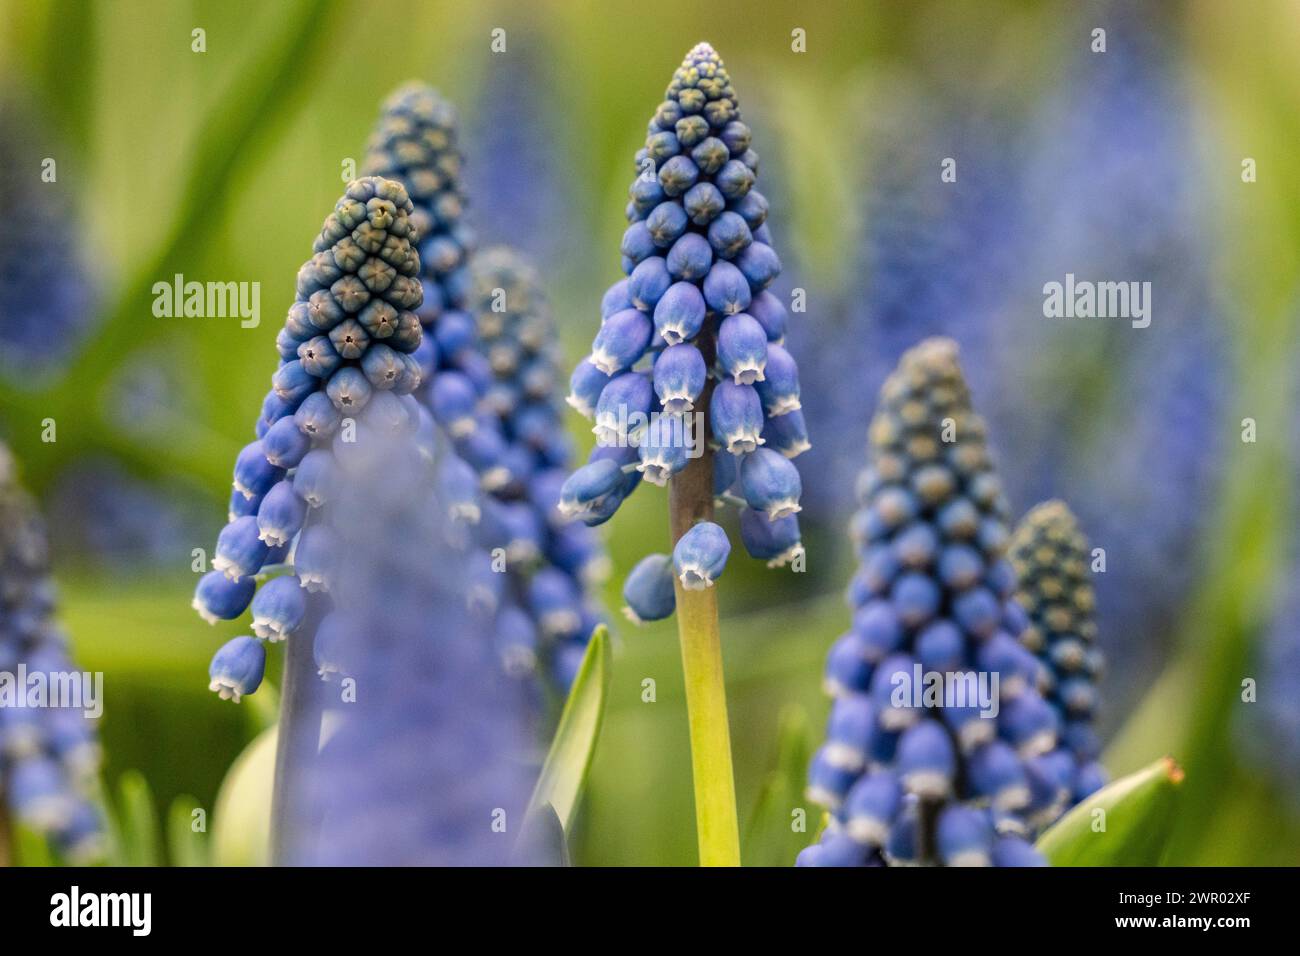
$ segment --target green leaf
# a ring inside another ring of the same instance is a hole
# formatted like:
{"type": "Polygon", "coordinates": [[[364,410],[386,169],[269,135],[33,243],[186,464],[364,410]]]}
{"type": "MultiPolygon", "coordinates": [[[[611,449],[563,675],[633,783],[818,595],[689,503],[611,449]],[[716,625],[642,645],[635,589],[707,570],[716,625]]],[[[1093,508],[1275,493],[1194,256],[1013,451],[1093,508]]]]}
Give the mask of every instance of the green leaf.
{"type": "Polygon", "coordinates": [[[14,852],[17,864],[26,867],[48,867],[56,865],[47,836],[15,821],[12,833],[14,852]]]}
{"type": "Polygon", "coordinates": [[[1074,808],[1039,838],[1037,846],[1052,866],[1153,866],[1159,864],[1174,825],[1176,804],[1184,774],[1173,758],[1163,757],[1141,770],[1113,782],[1074,808]],[[1105,830],[1094,829],[1095,821],[1104,821],[1105,830]]]}
{"type": "Polygon", "coordinates": [[[167,818],[167,843],[171,865],[183,867],[200,867],[208,865],[208,844],[206,828],[196,831],[194,827],[194,811],[201,808],[198,800],[191,796],[183,795],[177,797],[170,806],[167,818]]]}
{"type": "Polygon", "coordinates": [[[162,864],[160,849],[160,825],[151,790],[144,776],[135,770],[126,770],[119,779],[118,822],[120,830],[120,843],[121,865],[143,867],[158,866],[162,864]]]}
{"type": "Polygon", "coordinates": [[[514,850],[515,865],[540,866],[569,866],[570,862],[564,828],[553,806],[548,803],[530,808],[526,816],[521,836],[514,850]]]}
{"type": "Polygon", "coordinates": [[[783,708],[778,718],[776,767],[766,775],[748,822],[744,844],[745,865],[779,867],[790,866],[800,850],[813,841],[807,830],[807,808],[801,806],[803,789],[810,750],[809,720],[802,708],[792,705],[783,708]],[[792,827],[793,813],[797,809],[803,809],[805,814],[805,829],[799,832],[792,827]]]}
{"type": "Polygon", "coordinates": [[[531,812],[549,804],[567,834],[571,832],[583,787],[601,729],[610,679],[608,629],[602,625],[593,632],[581,665],[563,709],[556,731],[529,805],[531,812]]]}
{"type": "Polygon", "coordinates": [[[232,764],[220,788],[213,811],[211,849],[212,862],[219,866],[263,866],[269,863],[270,837],[270,812],[276,752],[277,730],[273,725],[258,736],[232,764]]]}

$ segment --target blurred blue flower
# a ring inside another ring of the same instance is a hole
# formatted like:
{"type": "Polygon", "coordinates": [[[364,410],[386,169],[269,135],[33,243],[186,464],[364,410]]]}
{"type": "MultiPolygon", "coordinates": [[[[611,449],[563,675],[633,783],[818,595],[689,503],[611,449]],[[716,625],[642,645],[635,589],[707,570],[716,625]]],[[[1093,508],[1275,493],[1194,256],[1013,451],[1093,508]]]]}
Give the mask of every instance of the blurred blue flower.
{"type": "Polygon", "coordinates": [[[81,681],[83,673],[73,666],[66,636],[54,621],[55,597],[50,572],[46,531],[32,500],[19,485],[14,462],[7,448],[0,444],[0,671],[10,688],[0,703],[0,797],[16,820],[49,839],[67,862],[84,865],[102,860],[106,847],[100,812],[94,797],[101,762],[96,719],[86,715],[93,702],[83,699],[81,708],[47,695],[40,701],[26,699],[38,674],[48,689],[68,685],[68,676],[81,681]]]}
{"type": "Polygon", "coordinates": [[[1017,512],[1051,496],[1066,499],[1107,557],[1107,570],[1096,578],[1102,645],[1116,666],[1105,721],[1116,722],[1159,660],[1199,572],[1198,549],[1222,472],[1223,451],[1231,435],[1227,412],[1230,358],[1211,266],[1215,231],[1200,189],[1199,131],[1191,124],[1183,62],[1172,48],[1170,14],[1153,4],[1109,6],[1097,24],[1107,28],[1107,52],[1095,54],[1079,41],[1057,84],[1025,113],[1004,104],[990,110],[978,97],[910,95],[881,119],[868,181],[861,281],[846,296],[835,331],[793,338],[818,379],[844,383],[834,394],[805,395],[804,413],[819,441],[809,460],[810,503],[844,505],[847,452],[859,430],[853,419],[903,350],[926,335],[947,334],[961,343],[972,385],[992,429],[994,447],[1007,463],[1007,494],[1017,512]],[[1044,286],[1072,274],[1080,280],[1151,283],[1150,326],[1139,329],[1127,318],[1049,318],[1044,315],[1044,286]],[[957,160],[955,182],[941,180],[943,159],[957,160]]]}
{"type": "Polygon", "coordinates": [[[54,374],[72,358],[93,327],[97,314],[97,292],[85,250],[89,247],[76,222],[75,212],[63,179],[44,180],[46,158],[62,155],[47,143],[41,145],[39,127],[5,95],[0,95],[0,168],[7,170],[0,188],[0,199],[15,223],[0,236],[0,377],[12,385],[29,387],[54,374]]]}
{"type": "Polygon", "coordinates": [[[1055,499],[1036,506],[1016,526],[1008,552],[1018,580],[1016,598],[1029,617],[1032,626],[1020,634],[1021,645],[1036,654],[1043,665],[1041,690],[1055,710],[1059,721],[1061,745],[1073,759],[1070,787],[1070,804],[1079,802],[1105,783],[1106,776],[1098,761],[1101,748],[1093,725],[1098,708],[1098,683],[1105,662],[1097,646],[1096,603],[1089,567],[1091,559],[1088,543],[1067,504],[1055,499]]]}
{"type": "Polygon", "coordinates": [[[800,866],[1042,863],[1025,840],[1057,792],[1032,786],[1048,769],[1040,766],[1057,744],[1055,714],[1039,695],[1038,662],[1017,644],[1029,622],[1012,597],[1015,580],[1004,559],[1008,507],[951,340],[932,337],[904,354],[896,371],[885,381],[869,433],[870,462],[858,483],[861,508],[852,533],[861,566],[848,591],[854,614],[851,628],[829,652],[825,686],[834,699],[823,746],[817,751],[808,775],[808,797],[830,809],[832,818],[819,843],[800,854],[800,866]],[[1016,841],[1016,853],[993,852],[1000,838],[1016,841]],[[1006,644],[1022,653],[988,653],[1006,644]]]}
{"type": "Polygon", "coordinates": [[[470,585],[468,553],[440,502],[436,457],[448,452],[444,441],[429,454],[403,434],[391,434],[363,450],[325,511],[340,541],[334,601],[347,612],[330,615],[329,676],[349,680],[349,692],[332,711],[333,728],[307,776],[306,796],[294,811],[321,821],[315,838],[299,847],[296,863],[331,865],[497,865],[522,861],[515,854],[534,774],[529,762],[532,743],[527,685],[505,677],[493,638],[503,632],[467,609],[464,596],[470,585]]]}

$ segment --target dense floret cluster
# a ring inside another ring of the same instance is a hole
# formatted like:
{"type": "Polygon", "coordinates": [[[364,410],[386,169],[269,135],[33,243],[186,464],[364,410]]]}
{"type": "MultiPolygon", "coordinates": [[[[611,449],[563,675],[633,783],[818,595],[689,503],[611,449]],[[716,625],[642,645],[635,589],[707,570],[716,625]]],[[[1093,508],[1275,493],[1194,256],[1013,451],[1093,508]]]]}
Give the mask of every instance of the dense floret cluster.
{"type": "Polygon", "coordinates": [[[474,255],[475,240],[466,223],[457,117],[454,108],[427,85],[412,83],[390,96],[369,148],[365,169],[406,184],[414,205],[413,221],[419,226],[424,302],[418,312],[426,338],[417,355],[426,383],[417,395],[453,442],[465,491],[478,487],[480,502],[468,515],[487,554],[476,564],[472,592],[479,613],[494,616],[509,639],[503,642],[504,666],[515,676],[530,674],[541,665],[561,691],[566,690],[597,619],[587,602],[584,585],[600,574],[601,556],[592,537],[581,528],[564,527],[554,509],[571,450],[557,413],[557,345],[554,327],[536,271],[513,254],[500,248],[474,255]]]}
{"type": "MultiPolygon", "coordinates": [[[[802,482],[792,460],[809,447],[801,409],[797,366],[783,345],[787,316],[783,303],[768,289],[781,270],[767,222],[767,201],[755,187],[759,165],[726,68],[709,44],[694,47],[676,73],[649,125],[645,146],[638,152],[621,248],[624,277],[606,292],[601,307],[602,323],[590,353],[571,375],[569,404],[593,422],[598,447],[563,487],[560,509],[591,526],[608,520],[642,479],[664,486],[704,451],[705,413],[713,455],[714,485],[719,497],[741,503],[745,545],[752,555],[780,565],[802,553],[797,517],[802,482]]],[[[643,620],[664,616],[661,575],[634,575],[625,592],[632,617],[643,620]],[[650,586],[643,600],[639,581],[650,586]]],[[[708,533],[695,542],[714,549],[703,558],[710,567],[725,561],[726,535],[708,533]]],[[[709,587],[715,574],[681,577],[686,586],[709,587]]]]}
{"type": "Polygon", "coordinates": [[[1103,657],[1097,645],[1097,627],[1094,615],[1096,601],[1090,577],[1088,543],[1066,503],[1056,500],[1039,504],[1024,517],[1013,533],[1009,553],[1019,581],[1015,597],[1031,619],[1032,626],[1022,633],[1020,641],[1044,663],[1043,693],[1057,712],[1061,744],[1073,757],[1077,766],[1069,802],[1078,803],[1104,784],[1107,776],[1098,761],[1101,747],[1093,725],[1098,703],[1098,682],[1103,670],[1103,657]]]}
{"type": "Polygon", "coordinates": [[[952,340],[930,339],[904,354],[897,370],[886,380],[869,433],[870,462],[858,485],[862,506],[853,523],[853,538],[861,564],[848,592],[854,623],[829,651],[825,685],[834,699],[826,737],[809,770],[809,797],[832,811],[831,821],[819,842],[799,855],[801,865],[1023,865],[1042,862],[1027,841],[1030,817],[1065,798],[1074,766],[1068,755],[1062,767],[1052,754],[1057,741],[1055,712],[1038,692],[1041,664],[1018,640],[1031,624],[1013,597],[1016,574],[1004,555],[1008,539],[1007,505],[986,444],[984,423],[973,410],[952,340]]]}
{"type": "Polygon", "coordinates": [[[255,428],[257,436],[236,458],[229,522],[218,537],[212,568],[198,583],[193,606],[206,621],[235,620],[252,604],[252,634],[233,638],[218,651],[210,667],[211,689],[234,701],[260,686],[266,664],[263,641],[274,642],[291,637],[308,618],[317,595],[327,595],[333,582],[332,563],[338,559],[338,541],[328,525],[311,517],[327,501],[346,459],[368,430],[432,430],[432,423],[411,394],[421,383],[421,371],[413,356],[422,343],[422,326],[414,311],[422,302],[411,202],[401,184],[375,177],[353,181],[326,220],[310,260],[299,270],[296,299],[277,339],[281,360],[255,428]]]}
{"type": "Polygon", "coordinates": [[[106,849],[101,814],[93,797],[101,760],[95,718],[87,716],[94,702],[86,697],[83,674],[71,664],[67,637],[54,621],[55,595],[49,567],[45,528],[31,500],[17,482],[13,461],[6,447],[0,445],[0,814],[7,810],[17,822],[46,837],[69,862],[84,864],[101,860],[106,849]],[[65,699],[62,689],[75,686],[82,691],[79,701],[65,699]]]}

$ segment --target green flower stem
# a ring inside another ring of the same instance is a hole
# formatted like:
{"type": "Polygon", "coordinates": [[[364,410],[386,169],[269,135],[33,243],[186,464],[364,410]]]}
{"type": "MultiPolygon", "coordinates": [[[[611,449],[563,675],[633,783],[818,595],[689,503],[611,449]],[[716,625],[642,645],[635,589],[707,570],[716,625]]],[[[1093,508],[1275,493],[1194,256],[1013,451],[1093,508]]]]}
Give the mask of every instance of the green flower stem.
{"type": "MultiPolygon", "coordinates": [[[[740,866],[737,814],[715,587],[689,592],[676,580],[676,611],[682,654],[693,769],[699,860],[701,866],[740,866]]],[[[674,545],[696,522],[713,518],[712,452],[706,447],[704,455],[691,461],[669,484],[671,531],[674,545]]]]}
{"type": "Polygon", "coordinates": [[[287,865],[293,861],[296,849],[300,849],[309,827],[304,824],[309,815],[305,802],[309,798],[303,783],[304,772],[314,761],[319,749],[322,714],[321,704],[322,682],[318,676],[313,652],[314,636],[320,616],[318,612],[310,611],[298,633],[287,640],[281,689],[271,814],[271,865],[287,865]]]}

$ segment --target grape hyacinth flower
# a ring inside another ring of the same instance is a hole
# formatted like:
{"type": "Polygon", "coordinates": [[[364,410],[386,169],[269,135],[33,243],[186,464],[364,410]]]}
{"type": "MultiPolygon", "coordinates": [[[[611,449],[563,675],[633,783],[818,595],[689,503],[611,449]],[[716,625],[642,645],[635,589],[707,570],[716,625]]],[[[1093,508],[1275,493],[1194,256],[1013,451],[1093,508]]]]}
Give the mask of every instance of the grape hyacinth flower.
{"type": "Polygon", "coordinates": [[[95,283],[89,267],[88,245],[82,241],[63,182],[42,182],[42,156],[55,154],[40,152],[34,137],[39,135],[39,127],[6,96],[0,96],[0,167],[10,171],[0,186],[3,205],[23,228],[5,230],[0,236],[0,342],[0,377],[9,385],[28,387],[59,371],[73,356],[92,329],[97,312],[95,283]]]}
{"type": "MultiPolygon", "coordinates": [[[[845,393],[809,395],[804,414],[822,439],[805,466],[810,500],[825,508],[847,487],[841,464],[846,393],[875,388],[904,349],[929,334],[957,339],[1001,456],[1028,465],[1004,476],[1016,513],[1052,496],[1068,500],[1096,546],[1105,547],[1109,571],[1096,579],[1100,638],[1112,666],[1103,721],[1120,719],[1171,642],[1200,570],[1199,547],[1224,473],[1232,358],[1213,268],[1215,227],[1199,184],[1203,134],[1189,118],[1189,71],[1175,42],[1174,6],[1110,3],[1097,23],[1108,30],[1104,55],[1069,41],[1075,54],[1023,116],[1005,107],[1015,96],[999,97],[994,111],[968,96],[907,97],[900,121],[878,134],[865,197],[863,253],[832,333],[791,330],[805,369],[821,379],[844,381],[845,393]],[[1043,316],[1044,283],[1064,281],[1067,273],[1086,281],[1150,281],[1154,306],[1149,327],[1135,329],[1129,319],[1050,319],[1043,316]],[[934,170],[944,157],[957,159],[957,181],[944,183],[934,170]],[[1188,506],[1175,510],[1161,505],[1175,495],[1188,506]]],[[[1061,28],[1073,37],[1082,24],[1072,17],[1061,28]]]]}
{"type": "MultiPolygon", "coordinates": [[[[1093,724],[1098,701],[1097,683],[1103,668],[1103,657],[1097,645],[1097,626],[1094,619],[1095,595],[1089,576],[1089,545],[1068,505],[1056,499],[1036,506],[1020,521],[1012,536],[1008,553],[1018,580],[1016,599],[1029,616],[1032,626],[1022,633],[1020,642],[1042,660],[1047,680],[1043,693],[1058,715],[1061,745],[1071,756],[1073,765],[1067,803],[1057,809],[1062,812],[1105,785],[1106,775],[1098,760],[1101,747],[1093,724]]],[[[1052,815],[1047,814],[1038,825],[1050,824],[1052,815]]]]}
{"type": "MultiPolygon", "coordinates": [[[[385,104],[382,120],[371,142],[365,169],[403,182],[410,191],[422,237],[419,248],[425,297],[419,313],[426,335],[420,355],[427,385],[416,394],[454,441],[458,459],[470,468],[485,499],[473,505],[481,546],[502,556],[510,581],[507,589],[488,588],[496,597],[480,611],[502,616],[504,626],[518,637],[503,648],[509,672],[522,677],[542,669],[561,693],[567,690],[597,619],[584,597],[585,586],[601,579],[605,561],[592,536],[583,529],[563,526],[554,509],[570,453],[555,405],[558,358],[554,324],[536,271],[513,252],[497,247],[472,256],[475,240],[466,224],[456,110],[428,86],[412,82],[395,92],[385,104]],[[529,585],[534,574],[547,566],[558,568],[574,586],[550,592],[573,604],[564,615],[553,609],[545,622],[534,617],[532,630],[526,633],[521,622],[530,615],[529,585]]],[[[465,510],[466,497],[448,499],[453,510],[465,510]]]]}
{"type": "MultiPolygon", "coordinates": [[[[786,309],[769,288],[781,269],[767,221],[767,202],[756,187],[759,164],[725,64],[709,44],[701,42],[687,54],[649,123],[644,146],[637,152],[620,252],[624,277],[610,287],[601,301],[601,324],[588,355],[571,375],[569,405],[593,421],[598,446],[559,491],[562,512],[592,526],[608,521],[643,478],[668,487],[675,572],[675,603],[687,682],[701,864],[736,865],[739,859],[730,750],[721,673],[714,583],[731,549],[723,529],[712,522],[714,499],[741,503],[768,522],[781,522],[779,550],[762,534],[743,534],[742,542],[764,561],[803,563],[796,518],[801,487],[792,459],[808,446],[801,427],[772,431],[772,449],[764,432],[770,423],[799,412],[797,368],[782,346],[786,309]],[[715,478],[730,478],[715,489],[715,478]]],[[[640,565],[624,589],[633,617],[656,620],[671,610],[662,587],[667,555],[657,555],[650,566],[640,565]]]]}
{"type": "Polygon", "coordinates": [[[316,648],[322,668],[349,681],[356,698],[336,711],[337,723],[305,775],[300,798],[290,808],[298,838],[291,847],[291,862],[324,865],[496,865],[521,862],[516,846],[533,780],[525,756],[531,743],[527,688],[503,674],[494,641],[503,631],[467,608],[463,595],[472,585],[473,546],[451,523],[439,476],[441,457],[451,452],[444,438],[429,446],[413,441],[410,430],[384,431],[360,450],[324,511],[339,543],[334,609],[321,624],[316,648]]]}
{"type": "Polygon", "coordinates": [[[493,377],[478,404],[484,417],[499,428],[505,444],[494,465],[480,475],[486,513],[480,524],[480,543],[488,549],[499,548],[506,559],[508,606],[524,611],[531,620],[530,654],[520,658],[524,643],[512,642],[509,653],[518,661],[540,658],[561,694],[567,691],[599,616],[586,596],[587,588],[599,584],[607,574],[608,562],[591,529],[567,522],[559,508],[561,490],[571,463],[571,448],[564,430],[560,408],[560,355],[555,323],[537,271],[517,253],[505,247],[493,247],[476,254],[472,262],[469,307],[476,323],[476,351],[485,359],[493,377]],[[537,615],[529,598],[539,577],[563,581],[550,589],[560,596],[560,604],[544,617],[537,615]]]}
{"type": "Polygon", "coordinates": [[[0,670],[18,693],[0,696],[0,812],[47,838],[65,861],[82,865],[102,860],[106,847],[101,815],[94,793],[100,765],[96,718],[87,716],[85,707],[71,706],[68,701],[26,701],[27,684],[36,674],[44,674],[49,688],[66,684],[66,675],[81,679],[71,660],[67,637],[54,621],[55,597],[50,571],[45,527],[30,497],[18,483],[14,461],[7,448],[0,444],[0,670]],[[25,673],[22,684],[12,683],[25,673]]]}
{"type": "Polygon", "coordinates": [[[1056,715],[1038,693],[1041,665],[1018,641],[1030,622],[1012,596],[1016,578],[1005,556],[1008,508],[986,444],[984,423],[973,409],[953,341],[934,337],[909,350],[885,384],[869,431],[870,461],[859,482],[861,508],[851,528],[861,565],[848,590],[854,613],[851,628],[829,651],[825,686],[834,699],[825,739],[809,770],[808,797],[831,810],[831,820],[820,841],[799,854],[799,866],[1042,864],[1028,842],[1028,815],[1056,794],[1056,715]]]}
{"type": "Polygon", "coordinates": [[[328,596],[337,548],[326,527],[312,522],[312,512],[326,501],[328,486],[346,466],[349,450],[366,432],[416,426],[422,413],[412,394],[422,381],[415,355],[422,343],[422,328],[415,312],[422,302],[413,207],[401,184],[374,177],[353,181],[323,225],[311,258],[298,272],[296,297],[276,344],[281,358],[255,430],[257,437],[236,458],[230,521],[219,535],[211,570],[199,580],[192,606],[206,621],[236,620],[253,604],[255,637],[246,635],[229,640],[217,653],[210,668],[210,689],[235,702],[258,689],[266,667],[264,641],[288,640],[328,596]],[[257,582],[282,565],[287,573],[257,588],[257,582]],[[358,421],[364,411],[367,428],[358,421]]]}

